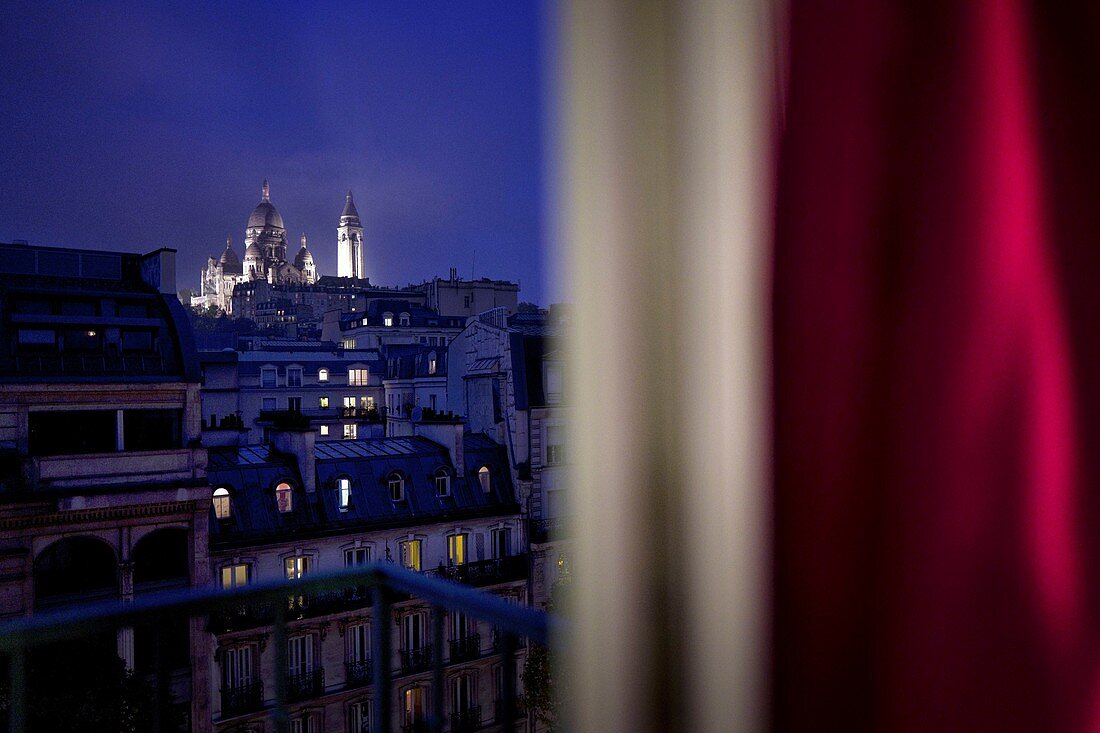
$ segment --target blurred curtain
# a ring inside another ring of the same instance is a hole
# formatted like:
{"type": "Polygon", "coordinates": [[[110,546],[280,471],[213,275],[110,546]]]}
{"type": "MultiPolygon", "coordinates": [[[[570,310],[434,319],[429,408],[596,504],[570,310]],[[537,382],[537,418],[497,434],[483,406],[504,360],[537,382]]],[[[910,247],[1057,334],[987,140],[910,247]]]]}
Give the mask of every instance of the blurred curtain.
{"type": "Polygon", "coordinates": [[[1083,731],[1100,729],[1100,346],[1100,97],[1100,9],[1092,2],[797,2],[790,7],[789,77],[779,155],[773,308],[775,473],[774,723],[778,731],[1083,731]]]}

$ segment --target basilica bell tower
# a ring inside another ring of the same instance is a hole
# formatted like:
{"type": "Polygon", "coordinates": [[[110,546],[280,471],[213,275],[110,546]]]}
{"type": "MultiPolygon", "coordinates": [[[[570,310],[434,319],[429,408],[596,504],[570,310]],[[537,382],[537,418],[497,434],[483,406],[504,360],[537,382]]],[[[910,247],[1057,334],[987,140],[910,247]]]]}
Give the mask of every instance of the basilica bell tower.
{"type": "Polygon", "coordinates": [[[350,189],[346,196],[346,202],[339,220],[338,233],[338,276],[365,279],[363,248],[363,230],[358,212],[353,201],[350,189]]]}

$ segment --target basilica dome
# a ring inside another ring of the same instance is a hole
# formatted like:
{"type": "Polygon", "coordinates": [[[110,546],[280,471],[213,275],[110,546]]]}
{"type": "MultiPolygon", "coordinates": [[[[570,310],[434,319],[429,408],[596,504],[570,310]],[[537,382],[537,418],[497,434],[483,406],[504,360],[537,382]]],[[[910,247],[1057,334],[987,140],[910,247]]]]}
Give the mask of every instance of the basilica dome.
{"type": "Polygon", "coordinates": [[[220,264],[224,272],[230,274],[242,274],[242,264],[235,253],[232,248],[231,241],[227,240],[226,248],[220,258],[220,264]]]}
{"type": "Polygon", "coordinates": [[[260,229],[285,229],[282,217],[269,200],[269,185],[265,179],[262,188],[262,199],[250,216],[247,225],[247,230],[260,229]]]}

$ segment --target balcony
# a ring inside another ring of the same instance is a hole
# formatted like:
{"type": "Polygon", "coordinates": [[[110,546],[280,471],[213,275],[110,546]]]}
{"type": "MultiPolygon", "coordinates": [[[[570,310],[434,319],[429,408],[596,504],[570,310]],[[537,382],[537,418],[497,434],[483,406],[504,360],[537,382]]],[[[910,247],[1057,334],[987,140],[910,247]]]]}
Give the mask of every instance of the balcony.
{"type": "MultiPolygon", "coordinates": [[[[197,476],[196,455],[199,451],[188,448],[149,451],[119,452],[75,455],[38,456],[27,459],[28,483],[36,488],[63,488],[150,482],[189,481],[197,476]]],[[[200,461],[205,459],[205,451],[201,451],[200,461]]]]}
{"type": "Polygon", "coordinates": [[[572,519],[568,517],[558,517],[545,519],[528,519],[528,534],[531,544],[540,544],[563,539],[568,536],[568,528],[572,519]]]}
{"type": "Polygon", "coordinates": [[[475,659],[480,656],[480,634],[475,633],[462,638],[449,641],[449,659],[453,663],[475,659]]]}
{"type": "Polygon", "coordinates": [[[526,579],[528,574],[528,557],[525,553],[509,557],[471,562],[460,565],[442,566],[426,572],[427,574],[477,587],[526,579]]]}
{"type": "MultiPolygon", "coordinates": [[[[504,647],[504,643],[503,635],[498,629],[494,628],[491,634],[491,641],[493,653],[502,652],[504,647]]],[[[523,637],[514,637],[514,648],[519,649],[525,647],[525,641],[523,637]]]]}
{"type": "Polygon", "coordinates": [[[369,685],[372,681],[372,671],[371,660],[368,658],[363,660],[351,662],[345,662],[346,678],[346,684],[349,689],[369,685]]]}
{"type": "MultiPolygon", "coordinates": [[[[358,587],[305,595],[288,596],[286,602],[289,617],[295,619],[313,618],[319,616],[368,607],[372,603],[369,589],[365,587],[358,587]]],[[[212,633],[217,634],[248,629],[268,625],[273,622],[275,615],[272,603],[251,603],[249,604],[237,604],[220,609],[210,615],[208,630],[212,633]]]]}
{"type": "Polygon", "coordinates": [[[427,644],[418,649],[408,650],[403,650],[400,652],[401,660],[401,668],[402,674],[410,674],[426,670],[430,668],[432,663],[432,644],[427,644]]]}
{"type": "Polygon", "coordinates": [[[482,727],[481,716],[481,705],[474,705],[464,710],[450,713],[450,729],[451,733],[470,733],[478,730],[482,727]]]}
{"type": "Polygon", "coordinates": [[[242,685],[221,689],[221,717],[225,718],[259,710],[263,707],[264,698],[262,681],[258,680],[249,684],[242,685]]]}
{"type": "Polygon", "coordinates": [[[289,703],[323,695],[325,686],[323,668],[318,668],[313,671],[295,674],[288,674],[286,678],[286,695],[289,703]]]}

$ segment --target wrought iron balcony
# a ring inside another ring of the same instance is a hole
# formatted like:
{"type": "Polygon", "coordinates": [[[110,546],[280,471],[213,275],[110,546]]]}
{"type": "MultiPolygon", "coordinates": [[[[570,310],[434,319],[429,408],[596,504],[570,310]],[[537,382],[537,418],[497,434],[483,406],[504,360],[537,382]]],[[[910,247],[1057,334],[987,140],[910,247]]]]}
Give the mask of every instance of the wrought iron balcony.
{"type": "Polygon", "coordinates": [[[223,718],[255,711],[263,708],[263,682],[258,680],[249,684],[223,688],[221,692],[221,714],[223,718]]]}
{"type": "MultiPolygon", "coordinates": [[[[503,635],[498,629],[494,628],[491,633],[491,638],[492,648],[494,652],[498,652],[503,651],[503,635]]],[[[525,641],[523,637],[513,637],[513,643],[515,648],[525,648],[525,641]]]]}
{"type": "Polygon", "coordinates": [[[482,727],[481,716],[481,705],[475,705],[463,710],[450,713],[450,729],[451,733],[471,733],[478,730],[482,727]]]}
{"type": "Polygon", "coordinates": [[[352,662],[345,662],[346,678],[346,683],[348,688],[360,687],[372,683],[372,669],[371,660],[368,658],[363,660],[352,662]]]}
{"type": "Polygon", "coordinates": [[[477,587],[526,579],[528,575],[528,557],[525,553],[514,556],[470,562],[459,565],[440,566],[433,570],[426,571],[426,574],[477,587]]]}
{"type": "Polygon", "coordinates": [[[311,671],[302,673],[286,674],[286,692],[287,700],[291,702],[311,698],[324,694],[325,685],[323,668],[319,667],[311,671]]]}
{"type": "Polygon", "coordinates": [[[407,650],[401,650],[401,669],[403,674],[409,674],[425,670],[431,667],[432,661],[432,644],[427,644],[417,649],[407,650]]]}
{"type": "MultiPolygon", "coordinates": [[[[288,617],[287,596],[306,595],[316,597],[361,587],[371,588],[372,617],[382,619],[391,616],[393,598],[412,596],[423,600],[430,608],[432,638],[443,638],[444,609],[453,609],[501,629],[516,637],[528,637],[539,643],[547,643],[553,624],[556,633],[564,633],[561,622],[540,611],[523,608],[456,583],[447,583],[382,562],[331,573],[316,573],[294,581],[278,580],[229,589],[207,588],[172,589],[138,596],[130,602],[114,600],[49,610],[0,622],[0,656],[8,659],[7,718],[12,733],[23,733],[35,723],[34,711],[49,702],[52,689],[34,684],[28,673],[28,659],[38,646],[76,640],[93,634],[96,629],[146,625],[165,616],[220,616],[239,608],[269,608],[272,616],[270,633],[277,661],[285,651],[288,617]]],[[[324,693],[324,675],[319,671],[299,680],[276,677],[273,698],[265,704],[263,682],[221,689],[222,717],[262,711],[274,720],[287,719],[289,703],[295,695],[324,693]]],[[[390,643],[382,634],[372,639],[371,654],[375,700],[391,700],[396,696],[390,643]]],[[[501,700],[514,700],[515,656],[507,655],[503,660],[501,700]]],[[[388,733],[397,727],[389,704],[376,707],[377,722],[372,730],[388,733]]],[[[168,673],[157,671],[158,681],[153,687],[157,705],[167,704],[168,673]]],[[[430,647],[424,647],[407,660],[431,668],[434,662],[430,647]]],[[[515,717],[507,716],[497,722],[502,733],[516,730],[515,717]]],[[[426,730],[427,721],[400,727],[411,732],[426,730]]],[[[436,679],[443,680],[442,660],[433,670],[436,679]]],[[[502,710],[515,712],[516,706],[510,702],[502,710]]],[[[163,634],[163,626],[153,623],[153,628],[163,634]]]]}
{"type": "Polygon", "coordinates": [[[474,633],[462,638],[450,640],[449,645],[449,658],[452,663],[457,662],[475,659],[480,655],[480,634],[474,633]]]}

